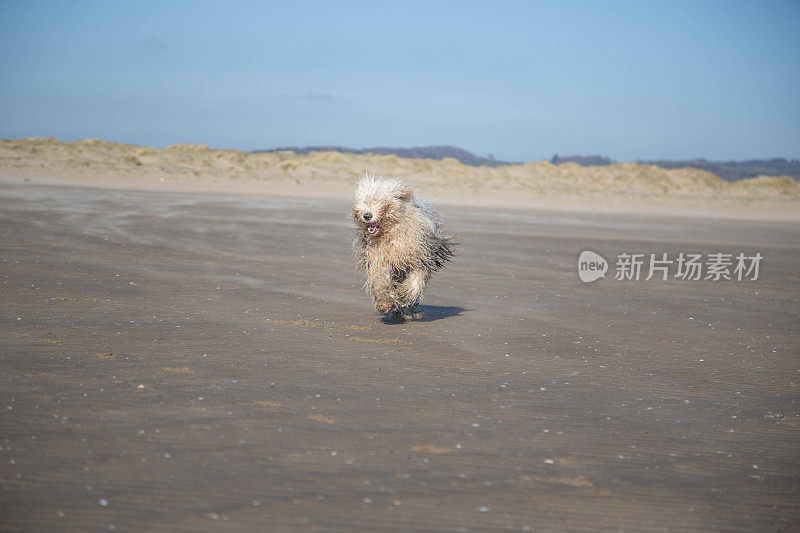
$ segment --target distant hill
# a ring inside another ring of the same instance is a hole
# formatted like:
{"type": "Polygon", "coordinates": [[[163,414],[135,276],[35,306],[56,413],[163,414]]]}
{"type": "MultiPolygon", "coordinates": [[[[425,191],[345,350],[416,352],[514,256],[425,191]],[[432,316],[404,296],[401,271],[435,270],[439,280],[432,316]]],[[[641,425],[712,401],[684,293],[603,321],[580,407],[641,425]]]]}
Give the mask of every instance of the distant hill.
{"type": "Polygon", "coordinates": [[[572,162],[576,163],[582,166],[605,166],[615,163],[611,159],[606,156],[595,155],[585,156],[570,156],[562,157],[557,154],[551,158],[550,162],[554,164],[558,164],[572,162]]]}
{"type": "MultiPolygon", "coordinates": [[[[800,180],[800,160],[794,159],[779,159],[718,162],[708,161],[701,159],[679,161],[661,160],[648,161],[638,160],[638,164],[655,166],[666,169],[691,168],[708,171],[727,181],[733,181],[760,176],[789,176],[796,180],[800,180]]],[[[491,155],[487,158],[478,156],[466,150],[452,146],[430,146],[405,148],[378,147],[358,149],[336,146],[310,146],[306,147],[284,147],[272,149],[256,150],[252,153],[269,153],[283,151],[290,151],[300,154],[307,154],[311,152],[335,152],[355,154],[394,155],[400,157],[414,159],[429,159],[440,160],[446,158],[453,158],[465,165],[474,167],[483,166],[493,167],[520,163],[496,160],[491,155]]],[[[606,156],[596,155],[582,156],[578,155],[560,156],[556,154],[549,160],[553,164],[575,163],[582,166],[607,166],[617,162],[606,156]]]]}
{"type": "Polygon", "coordinates": [[[272,149],[257,150],[253,153],[268,153],[282,151],[292,151],[298,154],[306,154],[310,152],[325,152],[334,151],[342,153],[386,155],[395,155],[399,157],[414,159],[431,159],[440,160],[446,158],[453,158],[466,165],[475,167],[482,166],[494,167],[515,163],[495,160],[492,156],[485,158],[476,155],[466,150],[452,146],[432,146],[405,148],[378,147],[359,149],[335,146],[309,146],[307,147],[284,147],[272,149]]]}
{"type": "MultiPolygon", "coordinates": [[[[777,158],[768,160],[757,160],[718,162],[708,161],[704,159],[686,160],[655,160],[649,161],[643,160],[635,161],[639,164],[656,166],[664,169],[686,168],[693,168],[708,171],[727,181],[734,181],[761,176],[789,176],[796,180],[800,180],[800,160],[794,159],[790,160],[777,158]]],[[[589,156],[567,156],[563,157],[556,154],[549,162],[559,164],[571,162],[584,166],[605,166],[617,163],[606,156],[593,155],[589,156]]]]}
{"type": "Polygon", "coordinates": [[[789,176],[796,180],[800,179],[800,160],[794,159],[790,160],[782,159],[717,162],[713,162],[702,159],[684,161],[636,161],[640,164],[652,165],[667,169],[685,167],[689,167],[709,171],[727,181],[733,181],[760,176],[789,176]]]}

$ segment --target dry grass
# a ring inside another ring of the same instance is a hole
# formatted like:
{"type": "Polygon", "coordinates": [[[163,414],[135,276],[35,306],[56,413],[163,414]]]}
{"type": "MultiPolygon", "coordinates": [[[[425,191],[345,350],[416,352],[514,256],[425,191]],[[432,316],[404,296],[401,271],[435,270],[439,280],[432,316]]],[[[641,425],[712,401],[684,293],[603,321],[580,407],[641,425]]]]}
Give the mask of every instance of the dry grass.
{"type": "Polygon", "coordinates": [[[114,175],[129,183],[148,177],[188,180],[245,180],[308,188],[323,184],[330,190],[349,194],[354,177],[365,172],[402,176],[430,194],[440,196],[455,192],[464,196],[506,196],[518,198],[571,197],[593,200],[595,196],[651,199],[728,199],[741,201],[768,200],[797,203],[800,199],[800,184],[787,177],[761,177],[729,183],[708,172],[691,168],[671,169],[628,163],[585,168],[571,162],[557,166],[545,161],[495,167],[468,167],[452,159],[440,160],[405,159],[392,155],[359,155],[334,152],[314,152],[304,155],[288,152],[263,153],[257,154],[228,150],[215,150],[201,144],[175,145],[161,149],[107,142],[94,139],[65,143],[53,138],[27,138],[13,141],[0,141],[0,170],[13,170],[56,173],[68,170],[89,174],[114,175]]]}

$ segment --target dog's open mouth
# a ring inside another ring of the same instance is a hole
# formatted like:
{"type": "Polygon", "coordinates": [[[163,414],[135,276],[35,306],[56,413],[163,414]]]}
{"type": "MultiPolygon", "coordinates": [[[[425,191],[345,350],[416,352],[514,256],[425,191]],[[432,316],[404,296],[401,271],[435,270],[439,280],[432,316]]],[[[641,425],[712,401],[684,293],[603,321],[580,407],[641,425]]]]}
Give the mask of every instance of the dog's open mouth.
{"type": "Polygon", "coordinates": [[[366,225],[367,231],[370,235],[377,235],[380,230],[380,227],[378,223],[371,222],[366,225]]]}

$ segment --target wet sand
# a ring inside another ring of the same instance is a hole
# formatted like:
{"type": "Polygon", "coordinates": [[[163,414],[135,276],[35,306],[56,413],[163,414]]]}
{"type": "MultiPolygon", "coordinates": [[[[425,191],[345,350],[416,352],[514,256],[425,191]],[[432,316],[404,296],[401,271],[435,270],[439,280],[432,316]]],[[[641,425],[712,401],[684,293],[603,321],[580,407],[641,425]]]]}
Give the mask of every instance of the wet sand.
{"type": "Polygon", "coordinates": [[[424,302],[425,320],[402,324],[385,321],[374,312],[351,263],[346,200],[212,195],[2,184],[0,188],[0,277],[2,292],[0,355],[0,527],[9,531],[498,530],[797,530],[800,526],[800,338],[800,227],[797,223],[443,206],[445,221],[463,244],[456,260],[429,283],[424,302]],[[762,253],[764,259],[758,281],[615,281],[613,275],[589,285],[580,282],[575,268],[579,252],[590,249],[612,259],[620,252],[762,253]]]}

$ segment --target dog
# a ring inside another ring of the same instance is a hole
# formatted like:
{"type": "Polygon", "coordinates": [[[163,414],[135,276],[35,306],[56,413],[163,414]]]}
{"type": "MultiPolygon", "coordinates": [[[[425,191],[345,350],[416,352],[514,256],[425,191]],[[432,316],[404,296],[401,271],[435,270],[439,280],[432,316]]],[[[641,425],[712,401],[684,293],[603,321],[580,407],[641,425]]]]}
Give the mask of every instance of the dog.
{"type": "Polygon", "coordinates": [[[365,289],[370,294],[378,312],[391,314],[393,318],[403,321],[423,317],[418,306],[422,299],[424,286],[434,272],[440,269],[454,256],[456,243],[452,241],[456,236],[444,237],[442,221],[437,211],[431,203],[415,194],[405,181],[397,178],[378,178],[367,174],[356,181],[353,205],[350,217],[356,231],[354,242],[354,258],[358,266],[365,270],[365,289]]]}

